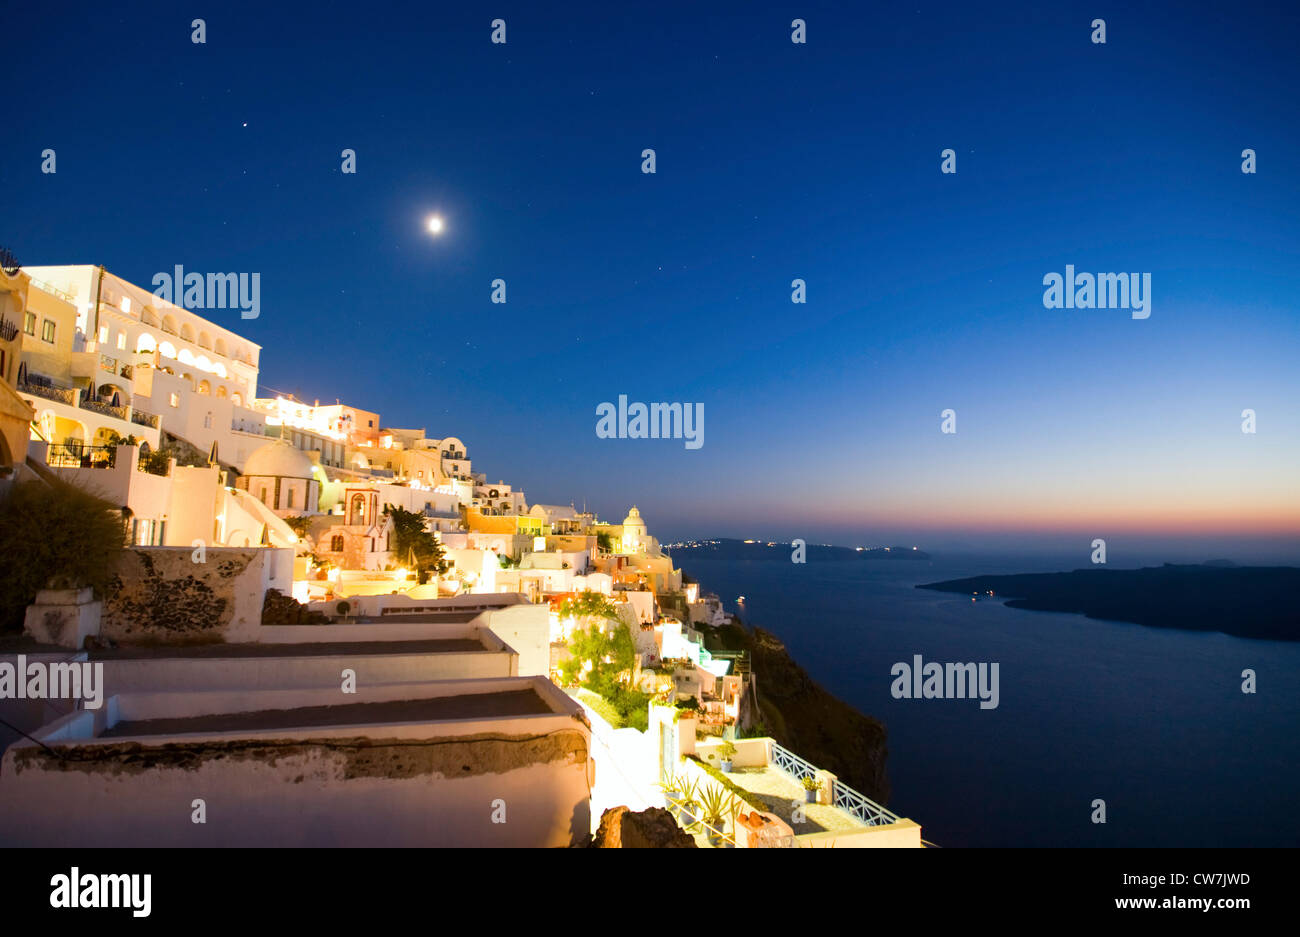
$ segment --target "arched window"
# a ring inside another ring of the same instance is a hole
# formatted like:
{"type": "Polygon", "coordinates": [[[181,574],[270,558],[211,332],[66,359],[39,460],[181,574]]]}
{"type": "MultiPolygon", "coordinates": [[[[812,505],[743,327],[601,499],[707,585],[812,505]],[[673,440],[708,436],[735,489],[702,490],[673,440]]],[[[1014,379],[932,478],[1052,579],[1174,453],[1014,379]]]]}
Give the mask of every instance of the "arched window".
{"type": "Polygon", "coordinates": [[[331,540],[331,552],[339,553],[344,551],[344,537],[341,535],[334,535],[331,540]]]}

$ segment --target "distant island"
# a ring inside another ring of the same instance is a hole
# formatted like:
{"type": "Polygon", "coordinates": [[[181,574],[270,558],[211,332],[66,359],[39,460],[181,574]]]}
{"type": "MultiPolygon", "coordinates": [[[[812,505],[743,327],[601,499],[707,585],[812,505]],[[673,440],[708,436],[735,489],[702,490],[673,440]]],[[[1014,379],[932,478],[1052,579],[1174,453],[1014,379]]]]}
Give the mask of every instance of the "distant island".
{"type": "Polygon", "coordinates": [[[1300,640],[1300,567],[1238,567],[1221,560],[1202,565],[1173,565],[1128,570],[1084,569],[1060,573],[981,576],[919,585],[923,589],[1009,599],[1007,607],[1032,610],[1077,613],[1095,619],[1128,622],[1154,627],[1219,632],[1246,638],[1291,641],[1300,640]]]}
{"type": "MultiPolygon", "coordinates": [[[[722,538],[706,540],[695,540],[663,545],[663,548],[677,554],[686,553],[720,559],[737,560],[778,560],[789,563],[794,548],[790,542],[722,538]]],[[[929,560],[930,555],[914,546],[900,546],[846,547],[821,544],[807,544],[805,550],[806,562],[873,560],[929,560]]]]}

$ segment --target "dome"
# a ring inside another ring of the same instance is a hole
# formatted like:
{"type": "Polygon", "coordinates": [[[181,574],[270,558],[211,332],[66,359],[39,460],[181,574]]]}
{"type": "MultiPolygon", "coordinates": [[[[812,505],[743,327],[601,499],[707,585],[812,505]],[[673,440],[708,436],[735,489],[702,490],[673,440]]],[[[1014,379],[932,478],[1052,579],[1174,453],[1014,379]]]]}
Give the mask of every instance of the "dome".
{"type": "Polygon", "coordinates": [[[631,527],[638,527],[645,530],[646,525],[636,506],[633,506],[623,522],[624,528],[631,527]]]}
{"type": "Polygon", "coordinates": [[[258,448],[246,460],[243,476],[278,477],[309,479],[313,476],[313,463],[306,454],[283,441],[272,441],[258,448]]]}

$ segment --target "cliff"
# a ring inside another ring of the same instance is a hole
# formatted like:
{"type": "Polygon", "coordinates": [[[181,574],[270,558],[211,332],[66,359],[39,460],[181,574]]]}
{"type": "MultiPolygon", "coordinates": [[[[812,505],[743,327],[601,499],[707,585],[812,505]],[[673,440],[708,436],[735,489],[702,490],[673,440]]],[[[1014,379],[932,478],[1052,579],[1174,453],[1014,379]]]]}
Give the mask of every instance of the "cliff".
{"type": "Polygon", "coordinates": [[[836,774],[844,783],[884,806],[891,794],[886,771],[886,727],[876,719],[864,715],[820,686],[792,659],[780,638],[760,628],[748,629],[733,619],[733,623],[716,630],[716,647],[748,650],[756,681],[759,716],[776,742],[808,761],[836,774]]]}

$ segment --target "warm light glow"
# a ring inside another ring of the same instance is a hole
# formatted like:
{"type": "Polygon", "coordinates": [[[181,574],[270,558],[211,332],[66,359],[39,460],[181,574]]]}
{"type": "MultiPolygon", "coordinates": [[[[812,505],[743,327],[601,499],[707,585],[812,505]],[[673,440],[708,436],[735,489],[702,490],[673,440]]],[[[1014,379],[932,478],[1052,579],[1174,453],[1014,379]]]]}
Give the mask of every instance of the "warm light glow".
{"type": "Polygon", "coordinates": [[[444,229],[444,224],[443,219],[436,215],[430,217],[427,222],[427,228],[429,232],[436,235],[442,233],[444,229]]]}

